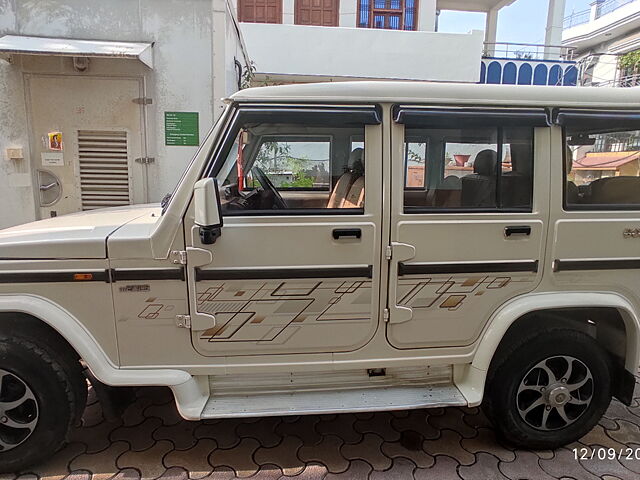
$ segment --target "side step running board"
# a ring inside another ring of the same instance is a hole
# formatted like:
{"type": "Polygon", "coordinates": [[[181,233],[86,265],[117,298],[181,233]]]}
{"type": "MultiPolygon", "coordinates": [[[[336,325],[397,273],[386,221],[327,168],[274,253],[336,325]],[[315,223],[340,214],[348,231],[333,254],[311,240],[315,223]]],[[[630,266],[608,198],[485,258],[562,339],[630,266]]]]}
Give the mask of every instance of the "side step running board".
{"type": "Polygon", "coordinates": [[[365,388],[348,390],[287,392],[279,393],[266,393],[251,395],[226,395],[210,398],[206,404],[202,413],[202,418],[253,417],[310,414],[323,414],[370,411],[397,410],[467,405],[467,401],[456,387],[452,383],[428,386],[404,386],[380,388],[365,388]]]}

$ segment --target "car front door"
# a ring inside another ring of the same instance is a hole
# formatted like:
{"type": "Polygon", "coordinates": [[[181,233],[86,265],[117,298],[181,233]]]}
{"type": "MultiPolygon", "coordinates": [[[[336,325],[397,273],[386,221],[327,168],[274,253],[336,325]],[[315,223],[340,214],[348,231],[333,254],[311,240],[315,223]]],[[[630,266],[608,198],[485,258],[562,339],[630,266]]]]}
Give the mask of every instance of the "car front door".
{"type": "Polygon", "coordinates": [[[470,345],[475,341],[493,312],[510,298],[534,290],[541,280],[543,251],[548,212],[549,184],[549,130],[545,110],[463,109],[404,107],[394,110],[393,141],[391,235],[392,254],[389,285],[390,292],[387,336],[390,343],[397,348],[452,347],[470,345]]]}
{"type": "Polygon", "coordinates": [[[188,253],[188,277],[191,299],[192,346],[203,356],[322,353],[354,350],[369,342],[378,326],[381,255],[381,197],[382,147],[382,130],[379,110],[374,107],[251,107],[239,108],[205,175],[215,177],[219,185],[224,226],[214,244],[204,244],[194,223],[192,204],[185,221],[185,241],[188,253]]]}

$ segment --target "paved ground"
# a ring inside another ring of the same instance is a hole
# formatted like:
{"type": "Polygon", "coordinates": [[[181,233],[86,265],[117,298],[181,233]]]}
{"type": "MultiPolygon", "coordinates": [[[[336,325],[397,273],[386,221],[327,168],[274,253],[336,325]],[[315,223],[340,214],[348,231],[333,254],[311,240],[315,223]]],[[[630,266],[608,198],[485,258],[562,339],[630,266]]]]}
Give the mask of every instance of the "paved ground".
{"type": "MultiPolygon", "coordinates": [[[[497,479],[640,479],[640,386],[637,385],[635,402],[628,408],[615,400],[599,425],[578,443],[553,451],[533,451],[515,450],[499,443],[485,417],[475,408],[456,408],[369,414],[354,414],[192,422],[181,421],[175,410],[168,389],[150,388],[137,390],[137,399],[125,412],[122,421],[111,423],[104,420],[100,407],[92,394],[83,420],[84,426],[76,431],[72,441],[49,462],[23,474],[21,480],[40,478],[79,480],[131,480],[144,479],[181,480],[206,478],[210,480],[250,477],[260,479],[297,478],[302,479],[359,478],[382,479],[497,479]],[[639,448],[636,459],[597,460],[597,454],[607,454],[606,447],[627,455],[627,448],[639,448]],[[587,457],[594,448],[596,459],[579,461],[574,458],[573,448],[586,448],[587,457]]],[[[15,478],[3,475],[2,480],[15,478]]]]}

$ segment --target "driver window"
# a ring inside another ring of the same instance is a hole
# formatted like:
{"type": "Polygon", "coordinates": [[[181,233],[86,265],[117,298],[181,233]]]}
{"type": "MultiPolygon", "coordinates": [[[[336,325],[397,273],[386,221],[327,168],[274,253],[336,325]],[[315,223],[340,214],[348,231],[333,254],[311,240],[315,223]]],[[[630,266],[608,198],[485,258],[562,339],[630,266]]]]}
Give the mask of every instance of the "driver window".
{"type": "Polygon", "coordinates": [[[240,215],[317,214],[327,213],[354,214],[363,213],[365,197],[364,136],[364,127],[301,126],[283,124],[267,125],[244,125],[240,130],[219,174],[220,191],[223,215],[229,216],[240,215]]]}

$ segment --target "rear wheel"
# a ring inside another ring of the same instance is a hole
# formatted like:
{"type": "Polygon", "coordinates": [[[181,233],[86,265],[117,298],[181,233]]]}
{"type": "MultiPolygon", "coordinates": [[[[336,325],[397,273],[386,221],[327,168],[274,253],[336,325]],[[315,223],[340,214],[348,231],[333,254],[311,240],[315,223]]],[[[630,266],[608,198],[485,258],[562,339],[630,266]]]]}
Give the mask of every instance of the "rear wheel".
{"type": "Polygon", "coordinates": [[[70,431],[84,406],[82,370],[79,363],[71,361],[68,355],[56,355],[47,348],[30,339],[0,337],[0,471],[7,473],[16,473],[29,466],[41,462],[54,453],[64,445],[70,431]]]}
{"type": "Polygon", "coordinates": [[[579,439],[594,427],[608,406],[611,398],[611,384],[607,354],[593,338],[584,333],[573,330],[552,330],[547,332],[524,338],[501,353],[490,373],[486,391],[486,411],[503,438],[516,445],[532,448],[555,448],[579,439]]]}

